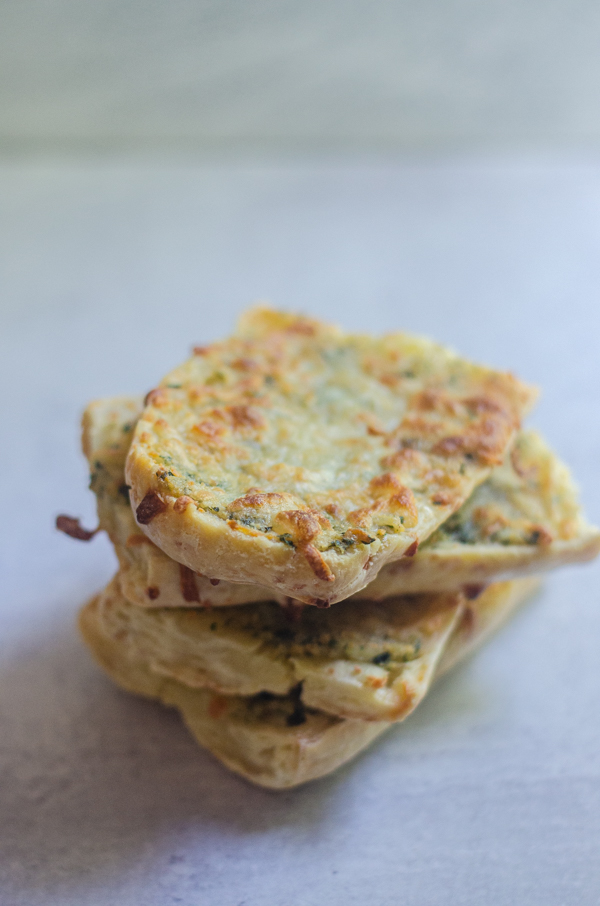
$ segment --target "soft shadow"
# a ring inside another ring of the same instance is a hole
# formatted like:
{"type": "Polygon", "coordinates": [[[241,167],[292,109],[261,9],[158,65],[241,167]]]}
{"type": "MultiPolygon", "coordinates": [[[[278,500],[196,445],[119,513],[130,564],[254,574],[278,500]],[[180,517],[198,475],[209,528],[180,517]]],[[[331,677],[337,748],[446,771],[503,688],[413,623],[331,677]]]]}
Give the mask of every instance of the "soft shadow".
{"type": "MultiPolygon", "coordinates": [[[[177,843],[192,836],[200,850],[217,836],[235,841],[290,827],[301,834],[317,834],[344,787],[358,769],[364,755],[331,776],[292,791],[274,792],[255,787],[230,772],[194,742],[175,711],[117,690],[94,663],[75,632],[73,617],[66,618],[49,634],[39,631],[26,649],[6,661],[0,669],[0,713],[3,723],[0,762],[4,781],[0,787],[1,826],[0,839],[0,885],[5,895],[15,890],[15,903],[40,902],[62,891],[70,903],[79,890],[82,902],[96,885],[111,882],[154,853],[177,859],[177,843]]],[[[466,672],[460,668],[441,681],[439,690],[409,719],[410,726],[394,729],[385,736],[408,754],[418,738],[462,712],[480,711],[483,697],[469,686],[466,672]]]]}
{"type": "Polygon", "coordinates": [[[309,830],[327,809],[329,795],[342,780],[334,777],[299,789],[277,793],[255,787],[228,771],[192,739],[175,711],[119,691],[95,666],[71,624],[65,622],[64,629],[47,638],[40,638],[0,668],[0,711],[3,727],[0,757],[3,779],[0,789],[0,807],[3,818],[0,839],[0,880],[4,893],[12,886],[22,899],[25,889],[50,892],[69,882],[69,888],[106,874],[112,876],[159,840],[193,830],[199,839],[217,828],[227,829],[229,836],[258,834],[288,824],[309,830]]]}

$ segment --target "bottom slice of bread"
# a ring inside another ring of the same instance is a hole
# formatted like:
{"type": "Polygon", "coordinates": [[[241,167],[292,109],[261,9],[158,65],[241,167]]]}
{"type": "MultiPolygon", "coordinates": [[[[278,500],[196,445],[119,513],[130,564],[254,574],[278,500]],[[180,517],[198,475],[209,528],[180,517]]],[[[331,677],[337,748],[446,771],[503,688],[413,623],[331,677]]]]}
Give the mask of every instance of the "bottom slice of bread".
{"type": "MultiPolygon", "coordinates": [[[[98,662],[118,685],[130,692],[157,699],[179,710],[185,722],[198,741],[231,769],[254,783],[274,789],[290,788],[325,775],[348,761],[393,724],[386,721],[368,721],[338,718],[303,706],[297,695],[277,696],[263,693],[252,697],[218,695],[206,689],[190,688],[181,683],[154,673],[142,659],[135,656],[128,644],[104,633],[97,596],[84,607],[80,615],[80,628],[84,638],[98,662]]],[[[538,580],[529,578],[496,584],[489,588],[495,592],[468,604],[442,655],[436,676],[449,669],[491,633],[537,588],[538,580]]]]}

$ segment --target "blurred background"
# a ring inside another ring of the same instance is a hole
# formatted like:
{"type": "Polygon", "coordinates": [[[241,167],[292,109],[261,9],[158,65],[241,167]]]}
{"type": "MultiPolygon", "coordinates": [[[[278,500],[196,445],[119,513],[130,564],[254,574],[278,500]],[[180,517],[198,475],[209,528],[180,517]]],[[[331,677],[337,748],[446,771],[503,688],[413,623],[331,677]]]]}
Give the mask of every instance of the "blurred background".
{"type": "Polygon", "coordinates": [[[304,0],[219,0],[1,0],[0,13],[0,421],[8,450],[0,477],[0,567],[3,585],[0,694],[4,831],[0,836],[0,900],[19,906],[149,903],[197,903],[198,884],[217,902],[279,903],[273,850],[291,897],[286,903],[396,903],[399,877],[405,903],[597,904],[598,776],[598,738],[589,714],[597,712],[598,566],[554,578],[540,611],[530,611],[507,643],[510,663],[520,665],[518,688],[507,703],[504,648],[494,677],[483,655],[479,704],[459,685],[425,727],[423,746],[400,733],[357,771],[354,786],[320,787],[277,805],[225,778],[161,712],[142,712],[108,688],[82,650],[73,626],[79,603],[106,581],[115,565],[105,538],[84,547],[53,532],[54,514],[64,512],[96,521],[78,437],[80,412],[91,397],[146,392],[195,345],[229,332],[240,310],[257,299],[334,320],[353,330],[407,330],[431,335],[475,359],[515,372],[544,389],[532,420],[575,471],[592,521],[600,522],[600,312],[600,5],[589,0],[388,0],[304,0]],[[403,780],[413,764],[412,831],[389,836],[385,825],[406,814],[403,780]],[[374,765],[390,775],[365,809],[364,789],[374,789],[374,765]],[[367,825],[378,874],[360,860],[367,825]],[[349,881],[341,895],[331,865],[349,881]],[[319,899],[306,891],[307,865],[319,899]]]}
{"type": "Polygon", "coordinates": [[[588,0],[492,0],[484,4],[471,0],[424,0],[419,4],[398,0],[376,4],[360,0],[308,0],[300,5],[289,0],[140,2],[109,0],[4,0],[0,36],[0,147],[9,154],[111,152],[215,154],[352,152],[416,155],[456,152],[597,151],[600,138],[598,110],[600,9],[588,0]]]}

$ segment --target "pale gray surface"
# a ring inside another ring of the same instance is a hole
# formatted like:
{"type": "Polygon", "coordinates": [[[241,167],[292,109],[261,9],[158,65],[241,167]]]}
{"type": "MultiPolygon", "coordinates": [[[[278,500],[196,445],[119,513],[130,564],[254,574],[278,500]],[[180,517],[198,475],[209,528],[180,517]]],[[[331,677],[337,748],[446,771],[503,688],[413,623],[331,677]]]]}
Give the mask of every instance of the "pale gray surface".
{"type": "Polygon", "coordinates": [[[118,166],[1,170],[2,438],[0,553],[2,557],[0,705],[0,902],[12,906],[205,906],[398,906],[510,906],[596,906],[600,891],[599,565],[563,571],[549,580],[545,592],[471,662],[448,677],[411,719],[338,775],[297,791],[275,794],[252,788],[223,769],[193,743],[174,714],[116,691],[94,667],[72,625],[79,603],[109,577],[114,560],[103,537],[86,546],[54,533],[52,519],[59,510],[95,519],[82,459],[77,450],[78,415],[89,397],[146,390],[192,346],[227,331],[237,310],[257,296],[338,319],[349,328],[406,328],[435,336],[484,361],[512,369],[545,388],[533,420],[572,466],[583,486],[590,517],[600,520],[599,317],[600,167],[488,167],[472,164],[429,168],[326,167],[145,169],[118,166]]]}
{"type": "Polygon", "coordinates": [[[299,149],[435,150],[458,148],[599,148],[598,99],[600,92],[600,5],[592,0],[403,0],[305,0],[301,4],[282,0],[152,0],[5,0],[0,6],[0,148],[32,152],[47,149],[115,148],[196,150],[299,149]]]}

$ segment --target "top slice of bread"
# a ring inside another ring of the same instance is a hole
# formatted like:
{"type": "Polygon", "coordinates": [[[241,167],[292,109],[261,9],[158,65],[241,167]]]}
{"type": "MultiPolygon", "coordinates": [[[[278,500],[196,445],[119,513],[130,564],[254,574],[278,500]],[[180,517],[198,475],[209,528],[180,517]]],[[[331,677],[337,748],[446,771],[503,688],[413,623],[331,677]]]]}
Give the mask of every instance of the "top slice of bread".
{"type": "Polygon", "coordinates": [[[306,602],[335,603],[362,589],[383,566],[412,551],[449,517],[502,460],[535,393],[515,378],[468,362],[428,340],[395,333],[381,338],[348,334],[312,319],[256,308],[247,313],[233,338],[202,348],[151,392],[133,436],[125,471],[138,524],[164,552],[190,569],[234,582],[258,584],[306,602]]]}

